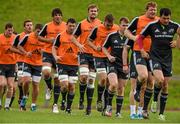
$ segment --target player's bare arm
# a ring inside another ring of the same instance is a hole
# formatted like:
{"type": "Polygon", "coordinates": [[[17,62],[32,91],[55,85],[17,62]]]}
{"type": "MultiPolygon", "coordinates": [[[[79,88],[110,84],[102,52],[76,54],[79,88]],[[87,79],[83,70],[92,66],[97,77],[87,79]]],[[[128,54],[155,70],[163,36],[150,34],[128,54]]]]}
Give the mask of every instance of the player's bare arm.
{"type": "Polygon", "coordinates": [[[133,35],[127,28],[124,32],[124,34],[127,38],[132,40],[135,41],[136,41],[137,37],[138,36],[133,35]]]}
{"type": "Polygon", "coordinates": [[[52,48],[52,53],[56,61],[57,62],[61,60],[61,57],[57,55],[57,51],[58,47],[54,46],[52,48]]]}
{"type": "Polygon", "coordinates": [[[128,52],[130,48],[128,45],[124,45],[123,50],[122,56],[123,64],[123,71],[126,73],[130,72],[129,71],[128,64],[128,60],[127,62],[128,58],[128,52]]]}
{"type": "Polygon", "coordinates": [[[177,35],[178,33],[176,44],[178,49],[179,48],[180,50],[180,26],[177,30],[177,35]]]}
{"type": "Polygon", "coordinates": [[[85,50],[85,49],[84,45],[80,44],[77,40],[75,36],[73,36],[71,40],[79,49],[82,54],[85,50]]]}
{"type": "Polygon", "coordinates": [[[105,47],[102,47],[102,49],[103,53],[107,56],[110,62],[114,62],[115,61],[115,57],[111,55],[105,47]]]}
{"type": "Polygon", "coordinates": [[[38,36],[38,40],[39,40],[43,42],[52,43],[54,42],[55,38],[45,38],[41,36],[38,36]]]}
{"type": "Polygon", "coordinates": [[[102,48],[99,46],[95,46],[91,39],[89,37],[88,40],[88,45],[96,51],[101,51],[102,48]]]}

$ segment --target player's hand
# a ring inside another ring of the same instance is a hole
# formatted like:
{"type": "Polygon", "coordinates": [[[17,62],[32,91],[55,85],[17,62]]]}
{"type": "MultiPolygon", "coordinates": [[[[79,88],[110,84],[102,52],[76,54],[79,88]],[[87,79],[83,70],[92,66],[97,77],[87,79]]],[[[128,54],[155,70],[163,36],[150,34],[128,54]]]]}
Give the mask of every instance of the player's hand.
{"type": "Polygon", "coordinates": [[[62,60],[63,59],[59,56],[55,56],[56,63],[57,62],[58,62],[62,60]]]}
{"type": "Polygon", "coordinates": [[[49,37],[50,42],[54,43],[55,39],[56,38],[51,37],[50,39],[49,37]]]}
{"type": "Polygon", "coordinates": [[[97,46],[96,49],[96,51],[100,52],[102,49],[100,46],[97,46]]]}
{"type": "Polygon", "coordinates": [[[171,48],[175,48],[176,46],[176,41],[171,41],[170,44],[171,48]]]}
{"type": "Polygon", "coordinates": [[[79,45],[79,51],[80,53],[84,53],[85,52],[85,48],[84,45],[79,45]]]}
{"type": "Polygon", "coordinates": [[[127,74],[129,73],[129,69],[128,65],[123,65],[123,71],[126,75],[127,74]]]}
{"type": "Polygon", "coordinates": [[[110,62],[114,62],[115,61],[115,57],[110,55],[109,57],[108,55],[108,58],[110,62]]]}
{"type": "Polygon", "coordinates": [[[32,53],[31,52],[27,52],[26,55],[27,57],[31,57],[32,55],[32,53]]]}
{"type": "Polygon", "coordinates": [[[149,54],[144,50],[139,51],[141,52],[141,56],[144,58],[149,59],[149,54]]]}

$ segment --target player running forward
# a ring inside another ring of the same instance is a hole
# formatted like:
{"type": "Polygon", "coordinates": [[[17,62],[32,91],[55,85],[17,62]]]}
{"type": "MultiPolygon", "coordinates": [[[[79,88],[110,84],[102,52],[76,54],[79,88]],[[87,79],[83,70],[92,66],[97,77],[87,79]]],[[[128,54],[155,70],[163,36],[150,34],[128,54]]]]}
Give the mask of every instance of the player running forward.
{"type": "Polygon", "coordinates": [[[58,8],[54,8],[52,11],[52,16],[53,20],[45,25],[39,34],[39,40],[44,42],[43,55],[43,64],[42,71],[44,78],[45,81],[47,85],[47,91],[45,97],[46,95],[46,100],[50,100],[51,96],[52,88],[51,79],[52,81],[52,74],[50,73],[55,73],[54,76],[54,90],[53,95],[54,93],[54,99],[52,111],[55,113],[59,112],[57,104],[60,92],[60,83],[58,79],[58,75],[56,71],[56,63],[54,58],[52,54],[52,47],[54,40],[56,37],[58,33],[60,33],[66,29],[66,24],[63,20],[62,22],[62,11],[58,8]]]}
{"type": "MultiPolygon", "coordinates": [[[[90,82],[95,79],[96,75],[95,71],[94,62],[92,54],[92,48],[90,47],[89,46],[87,42],[87,38],[90,33],[92,30],[92,29],[101,24],[101,22],[100,20],[96,18],[98,14],[98,7],[94,4],[90,4],[88,7],[88,17],[80,22],[77,27],[74,33],[73,41],[76,42],[77,45],[79,45],[79,47],[83,47],[83,50],[85,50],[80,52],[82,53],[79,53],[79,64],[80,62],[79,71],[80,75],[79,77],[80,81],[79,85],[80,95],[79,104],[79,108],[80,110],[84,109],[84,96],[86,90],[87,99],[87,104],[91,103],[92,99],[93,92],[93,88],[91,88],[91,84],[90,82]],[[78,42],[75,38],[79,38],[79,44],[78,42]],[[87,86],[87,90],[86,88],[87,86]]],[[[88,112],[85,113],[88,114],[88,112]]],[[[101,93],[102,95],[102,90],[101,93]]]]}
{"type": "MultiPolygon", "coordinates": [[[[160,102],[160,106],[159,119],[164,121],[165,119],[164,112],[168,95],[168,83],[170,80],[172,76],[172,47],[173,49],[176,45],[176,42],[173,42],[173,38],[176,33],[180,36],[180,25],[170,20],[171,16],[171,12],[169,8],[161,8],[160,11],[160,18],[159,20],[148,24],[141,33],[138,38],[138,42],[140,50],[141,50],[141,55],[145,58],[149,58],[150,56],[150,62],[153,72],[155,78],[158,84],[161,89],[160,102]],[[143,44],[147,42],[143,42],[143,39],[148,36],[150,36],[152,41],[150,52],[151,53],[147,53],[144,49],[144,48],[143,44]]],[[[177,40],[178,41],[180,40],[179,36],[177,40]]],[[[150,92],[146,93],[149,94],[153,94],[150,92]]]]}
{"type": "MultiPolygon", "coordinates": [[[[154,81],[150,67],[149,60],[150,59],[144,58],[142,57],[141,52],[139,46],[137,42],[135,42],[133,47],[134,53],[134,61],[136,64],[136,68],[138,75],[138,81],[142,84],[140,92],[140,100],[138,109],[137,113],[139,117],[139,119],[148,118],[148,114],[149,115],[147,110],[149,101],[153,92],[154,82],[154,81]],[[147,85],[147,89],[146,87],[147,85]]],[[[125,34],[129,39],[136,40],[136,36],[135,35],[131,35],[133,34],[131,33],[135,31],[136,35],[140,34],[140,33],[148,23],[154,21],[158,19],[158,17],[156,17],[157,8],[157,4],[154,2],[148,2],[146,5],[146,11],[144,15],[134,18],[132,22],[130,24],[128,28],[125,32],[125,34]]],[[[142,42],[146,42],[143,44],[144,46],[145,51],[149,52],[151,44],[151,40],[150,37],[148,37],[142,42]]]]}
{"type": "Polygon", "coordinates": [[[71,114],[71,107],[75,94],[75,85],[78,79],[78,74],[77,76],[78,68],[78,62],[77,58],[78,48],[71,40],[72,36],[73,36],[73,32],[76,27],[76,23],[75,19],[71,18],[67,20],[67,27],[66,31],[62,32],[63,33],[58,34],[55,40],[52,50],[53,55],[57,63],[58,69],[59,78],[61,85],[61,89],[62,91],[66,91],[68,92],[67,97],[67,104],[66,109],[65,111],[69,114],[71,114]]]}
{"type": "Polygon", "coordinates": [[[19,44],[18,47],[20,51],[24,53],[25,56],[24,61],[24,67],[23,74],[24,78],[23,87],[23,97],[20,104],[20,109],[22,110],[26,110],[26,103],[28,98],[29,86],[31,82],[31,78],[32,80],[32,98],[31,111],[36,111],[37,107],[37,105],[36,104],[39,92],[39,84],[41,79],[42,61],[42,57],[41,52],[43,45],[38,39],[38,34],[42,28],[43,26],[40,24],[36,24],[35,27],[35,31],[25,36],[19,44]]]}
{"type": "MultiPolygon", "coordinates": [[[[127,39],[123,48],[123,56],[122,54],[123,61],[123,70],[125,73],[129,73],[131,85],[131,89],[129,94],[130,106],[130,118],[133,119],[138,119],[138,117],[136,113],[136,101],[134,96],[136,93],[137,92],[138,92],[136,88],[138,87],[136,83],[137,81],[137,77],[138,75],[136,70],[135,65],[133,58],[133,49],[134,41],[127,39]],[[128,61],[128,57],[129,51],[131,48],[131,53],[130,62],[128,61]]],[[[136,96],[139,96],[139,93],[137,93],[138,95],[136,96]]]]}
{"type": "MultiPolygon", "coordinates": [[[[99,89],[98,94],[98,99],[97,104],[101,104],[101,109],[103,108],[102,105],[102,100],[101,98],[105,88],[107,80],[107,73],[106,71],[107,67],[107,63],[108,61],[106,56],[102,51],[102,45],[103,45],[105,40],[108,35],[109,34],[113,32],[118,30],[120,28],[116,25],[112,23],[114,23],[114,18],[112,14],[109,14],[105,16],[105,18],[104,23],[100,25],[99,26],[94,28],[89,36],[88,40],[89,46],[93,48],[93,57],[95,57],[95,63],[96,71],[98,75],[98,81],[99,79],[98,85],[99,89]]],[[[94,87],[94,85],[95,77],[92,83],[89,87],[93,88],[92,89],[93,91],[94,87]]],[[[91,112],[91,105],[88,105],[87,107],[87,111],[91,112]]]]}
{"type": "MultiPolygon", "coordinates": [[[[2,101],[1,97],[4,91],[4,87],[7,86],[7,92],[5,102],[5,107],[4,105],[5,110],[9,110],[9,103],[10,105],[11,98],[13,94],[13,88],[14,80],[15,74],[14,76],[15,70],[15,66],[16,62],[15,53],[14,53],[10,50],[11,48],[11,46],[15,37],[14,33],[13,35],[14,28],[13,30],[13,25],[11,23],[7,23],[5,26],[5,30],[4,33],[0,34],[0,105],[2,105],[1,103],[2,101]]],[[[1,109],[2,106],[0,106],[1,109]]]]}
{"type": "Polygon", "coordinates": [[[24,54],[23,56],[17,47],[20,41],[25,35],[31,33],[33,29],[33,24],[31,20],[30,19],[26,19],[28,20],[25,20],[23,24],[24,28],[24,31],[21,33],[15,36],[17,37],[15,38],[11,49],[18,54],[16,54],[17,60],[17,72],[18,84],[19,94],[19,98],[18,102],[20,105],[20,102],[23,96],[23,91],[22,87],[23,81],[23,77],[24,61],[24,54]]]}
{"type": "Polygon", "coordinates": [[[124,35],[124,31],[128,25],[129,21],[128,18],[124,17],[121,17],[119,21],[119,30],[111,33],[108,36],[105,41],[102,49],[104,53],[107,57],[109,61],[108,72],[109,87],[108,90],[108,102],[106,110],[104,114],[107,116],[111,117],[112,115],[112,100],[114,95],[118,95],[116,97],[116,117],[122,118],[121,117],[121,108],[123,103],[124,95],[124,90],[126,82],[126,81],[128,78],[128,77],[127,73],[124,73],[123,70],[123,65],[122,56],[123,48],[126,38],[124,35]],[[110,51],[107,50],[111,49],[110,50],[110,51]]]}

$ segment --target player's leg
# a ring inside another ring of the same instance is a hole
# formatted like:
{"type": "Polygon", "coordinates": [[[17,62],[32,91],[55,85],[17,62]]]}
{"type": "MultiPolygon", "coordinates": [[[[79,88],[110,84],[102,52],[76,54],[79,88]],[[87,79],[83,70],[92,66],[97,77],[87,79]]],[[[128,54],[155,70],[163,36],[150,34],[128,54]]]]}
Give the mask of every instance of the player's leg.
{"type": "Polygon", "coordinates": [[[67,102],[66,112],[70,114],[71,114],[71,108],[72,104],[75,94],[75,85],[78,80],[77,72],[78,68],[79,67],[71,67],[69,68],[71,71],[70,70],[71,74],[69,72],[69,85],[68,89],[67,102]]]}
{"type": "Polygon", "coordinates": [[[110,84],[108,90],[108,103],[105,111],[105,115],[109,117],[113,116],[112,115],[112,103],[113,97],[117,90],[118,84],[118,78],[116,73],[114,72],[109,72],[108,76],[109,84],[110,84]]]}
{"type": "Polygon", "coordinates": [[[33,70],[32,73],[32,100],[31,107],[31,111],[36,111],[37,107],[37,106],[36,103],[37,105],[37,100],[39,93],[39,84],[41,80],[41,75],[42,67],[40,66],[31,66],[33,70]]]}

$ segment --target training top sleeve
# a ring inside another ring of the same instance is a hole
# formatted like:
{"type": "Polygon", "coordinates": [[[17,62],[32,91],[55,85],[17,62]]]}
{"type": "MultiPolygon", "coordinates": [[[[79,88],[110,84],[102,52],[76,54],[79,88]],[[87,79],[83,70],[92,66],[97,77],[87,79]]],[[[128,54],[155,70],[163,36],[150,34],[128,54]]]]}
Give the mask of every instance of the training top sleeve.
{"type": "Polygon", "coordinates": [[[97,35],[97,28],[98,27],[94,28],[89,36],[89,39],[93,40],[92,41],[96,39],[97,35]]]}
{"type": "Polygon", "coordinates": [[[16,36],[14,40],[12,45],[15,47],[17,47],[19,42],[20,36],[21,35],[16,35],[16,36]]]}
{"type": "Polygon", "coordinates": [[[28,39],[28,35],[25,35],[23,39],[21,40],[19,44],[20,46],[24,46],[26,43],[28,39]]]}
{"type": "Polygon", "coordinates": [[[137,30],[137,25],[139,17],[135,17],[131,22],[128,27],[128,30],[131,32],[133,32],[137,30]]]}
{"type": "Polygon", "coordinates": [[[107,50],[111,45],[111,39],[112,35],[110,33],[106,38],[105,43],[104,41],[103,48],[104,46],[107,50]]]}
{"type": "Polygon", "coordinates": [[[82,32],[81,31],[81,23],[79,23],[76,28],[73,34],[74,35],[78,37],[80,36],[82,32]]]}
{"type": "Polygon", "coordinates": [[[147,36],[149,35],[152,36],[152,29],[151,31],[152,24],[150,22],[141,32],[140,34],[146,37],[147,36]]]}
{"type": "Polygon", "coordinates": [[[54,46],[59,47],[60,45],[60,34],[58,34],[55,40],[54,45],[54,46]]]}
{"type": "Polygon", "coordinates": [[[43,37],[47,35],[47,24],[46,24],[39,33],[39,36],[43,36],[43,37]]]}

